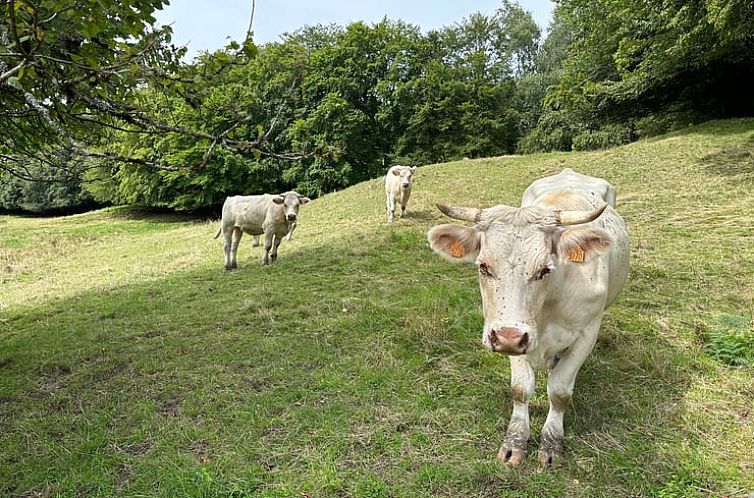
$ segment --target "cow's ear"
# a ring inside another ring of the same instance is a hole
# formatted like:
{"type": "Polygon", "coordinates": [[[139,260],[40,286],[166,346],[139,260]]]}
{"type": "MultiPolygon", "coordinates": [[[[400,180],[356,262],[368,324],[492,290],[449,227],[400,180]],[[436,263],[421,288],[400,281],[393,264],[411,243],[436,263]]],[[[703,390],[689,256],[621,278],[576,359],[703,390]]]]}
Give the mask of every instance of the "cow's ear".
{"type": "Polygon", "coordinates": [[[417,168],[418,167],[414,166],[410,168],[411,172],[413,173],[417,168]]]}
{"type": "Polygon", "coordinates": [[[429,230],[427,237],[431,248],[437,253],[446,259],[452,262],[457,262],[474,263],[480,251],[481,237],[480,232],[472,228],[466,226],[454,224],[444,224],[436,226],[429,230]]]}
{"type": "Polygon", "coordinates": [[[401,170],[399,169],[393,169],[392,172],[392,174],[396,176],[400,176],[401,174],[401,170]]]}
{"type": "Polygon", "coordinates": [[[283,196],[277,195],[272,198],[272,202],[279,205],[284,203],[285,199],[283,196]]]}
{"type": "Polygon", "coordinates": [[[603,229],[592,227],[575,227],[564,230],[559,233],[556,243],[556,250],[559,255],[569,261],[576,263],[580,263],[587,262],[606,252],[613,242],[611,235],[603,229]]]}
{"type": "Polygon", "coordinates": [[[302,205],[307,203],[310,202],[311,199],[307,197],[300,196],[299,199],[300,204],[302,204],[302,205]]]}

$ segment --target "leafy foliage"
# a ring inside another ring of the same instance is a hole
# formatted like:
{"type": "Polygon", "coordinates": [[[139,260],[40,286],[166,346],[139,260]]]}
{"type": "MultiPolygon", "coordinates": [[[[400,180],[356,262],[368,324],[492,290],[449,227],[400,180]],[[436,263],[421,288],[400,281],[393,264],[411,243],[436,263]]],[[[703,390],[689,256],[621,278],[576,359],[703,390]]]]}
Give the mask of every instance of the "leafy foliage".
{"type": "MultiPolygon", "coordinates": [[[[250,37],[186,63],[180,59],[186,51],[170,45],[170,28],[153,29],[155,11],[165,5],[165,0],[141,0],[124,5],[118,2],[86,0],[69,5],[56,0],[0,0],[0,127],[0,170],[25,180],[82,178],[82,188],[97,201],[190,209],[219,204],[226,195],[293,189],[314,197],[380,175],[397,160],[420,164],[521,152],[605,148],[676,129],[711,118],[754,114],[754,5],[748,0],[710,0],[643,2],[635,0],[559,1],[545,41],[531,15],[511,0],[502,0],[493,14],[474,13],[450,26],[426,33],[403,21],[304,27],[278,42],[257,47],[250,37]]],[[[18,197],[18,189],[8,184],[4,194],[7,199],[18,197]]]]}
{"type": "Polygon", "coordinates": [[[633,134],[631,129],[626,126],[620,125],[606,125],[597,130],[586,130],[581,132],[573,137],[572,146],[573,150],[591,150],[604,149],[628,143],[633,140],[633,134]]]}
{"type": "MultiPolygon", "coordinates": [[[[617,123],[636,128],[639,136],[665,132],[707,119],[753,115],[754,99],[750,90],[754,85],[754,5],[746,0],[711,0],[644,2],[629,0],[609,1],[565,0],[556,7],[553,35],[566,42],[548,55],[555,55],[555,69],[550,62],[549,71],[557,71],[557,82],[550,87],[543,101],[546,111],[564,113],[572,126],[586,130],[579,140],[583,145],[604,134],[598,129],[617,123]]],[[[531,139],[529,145],[538,143],[538,150],[545,150],[553,144],[539,139],[531,139]]],[[[546,137],[550,126],[546,120],[540,123],[546,137]]],[[[607,142],[621,144],[622,138],[616,136],[607,142]]]]}
{"type": "Polygon", "coordinates": [[[750,316],[740,316],[723,314],[718,317],[716,329],[705,334],[705,342],[704,349],[710,356],[723,363],[736,366],[745,365],[754,363],[754,324],[750,316]]]}
{"type": "Polygon", "coordinates": [[[416,26],[385,20],[370,26],[358,21],[345,27],[313,26],[297,31],[280,42],[265,45],[254,55],[253,64],[237,60],[229,52],[207,55],[185,71],[202,79],[203,86],[192,94],[192,99],[147,87],[138,95],[162,122],[171,120],[181,128],[197,130],[197,137],[175,132],[146,137],[117,131],[114,138],[119,154],[150,162],[159,160],[166,167],[149,169],[137,164],[101,164],[100,173],[114,178],[116,188],[95,187],[97,199],[187,209],[220,203],[225,195],[294,189],[314,197],[382,174],[398,157],[416,165],[464,157],[480,157],[513,152],[521,132],[521,114],[517,109],[515,72],[528,72],[534,38],[526,45],[524,33],[539,36],[529,15],[513,6],[492,16],[476,14],[453,27],[422,35],[416,26]],[[514,38],[509,37],[509,25],[521,27],[514,38]],[[230,59],[213,69],[223,53],[230,59]],[[219,144],[230,139],[235,145],[222,149],[219,144]],[[255,144],[246,151],[244,144],[255,144]]]}

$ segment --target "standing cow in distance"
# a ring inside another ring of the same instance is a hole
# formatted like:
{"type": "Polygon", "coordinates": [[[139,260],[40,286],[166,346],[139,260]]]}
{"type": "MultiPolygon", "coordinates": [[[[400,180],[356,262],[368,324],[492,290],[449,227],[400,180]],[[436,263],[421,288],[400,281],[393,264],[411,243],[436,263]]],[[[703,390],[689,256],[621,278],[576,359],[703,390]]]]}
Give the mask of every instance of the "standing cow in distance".
{"type": "Polygon", "coordinates": [[[484,317],[482,341],[487,349],[510,356],[513,412],[497,458],[514,466],[524,461],[530,432],[528,404],[535,389],[535,369],[548,371],[547,389],[549,401],[549,411],[541,433],[538,457],[540,464],[548,466],[564,454],[563,414],[571,399],[577,373],[595,345],[604,310],[616,299],[627,278],[629,259],[629,243],[626,225],[614,208],[614,189],[606,181],[565,170],[559,174],[538,180],[527,190],[521,207],[498,205],[484,209],[438,205],[439,209],[449,217],[474,223],[472,227],[454,224],[434,226],[427,234],[431,248],[449,261],[475,264],[478,270],[484,317]]]}
{"type": "Polygon", "coordinates": [[[411,194],[413,177],[416,167],[412,167],[396,165],[390,168],[386,175],[385,182],[387,213],[387,222],[392,224],[397,203],[401,205],[401,219],[405,212],[407,204],[411,194]]]}
{"type": "Polygon", "coordinates": [[[237,268],[237,252],[241,237],[244,232],[254,236],[265,235],[264,252],[260,262],[264,265],[277,261],[277,251],[283,237],[291,231],[291,225],[296,222],[300,206],[311,200],[295,192],[291,191],[277,195],[268,194],[249,196],[237,196],[227,197],[223,205],[221,225],[215,237],[216,238],[222,233],[224,237],[223,242],[225,261],[225,270],[237,268]]]}

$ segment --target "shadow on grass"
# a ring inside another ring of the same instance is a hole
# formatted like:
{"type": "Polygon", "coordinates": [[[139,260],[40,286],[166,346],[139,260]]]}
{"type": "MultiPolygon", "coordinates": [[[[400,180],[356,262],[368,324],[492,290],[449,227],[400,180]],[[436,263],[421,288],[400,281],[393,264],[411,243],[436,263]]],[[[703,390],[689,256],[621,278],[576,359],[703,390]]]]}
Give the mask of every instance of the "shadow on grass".
{"type": "Polygon", "coordinates": [[[709,173],[720,176],[730,177],[731,181],[738,183],[754,183],[754,137],[743,144],[738,144],[724,147],[722,150],[706,156],[699,161],[699,165],[705,168],[709,173]]]}
{"type": "MultiPolygon", "coordinates": [[[[390,238],[388,228],[375,233],[371,249],[327,246],[289,252],[273,267],[258,267],[255,256],[236,271],[211,270],[176,274],[159,282],[91,293],[11,314],[2,325],[0,412],[0,490],[12,496],[33,493],[54,482],[59,493],[186,495],[284,496],[305,493],[320,496],[354,495],[366,481],[412,496],[496,496],[506,489],[537,497],[575,481],[610,486],[615,497],[658,488],[670,475],[685,475],[693,468],[704,481],[704,471],[686,458],[687,449],[704,456],[706,447],[690,427],[678,426],[685,409],[679,401],[690,383],[690,372],[677,357],[687,355],[659,336],[650,322],[632,316],[639,311],[623,310],[620,319],[608,317],[600,342],[578,378],[574,407],[567,412],[566,428],[569,462],[564,469],[536,475],[533,456],[523,470],[501,470],[493,460],[511,409],[506,361],[483,350],[477,341],[481,324],[478,292],[472,272],[445,264],[428,251],[421,237],[390,238]]],[[[534,454],[547,406],[541,381],[534,401],[530,453],[534,454]]]]}
{"type": "Polygon", "coordinates": [[[196,222],[215,220],[220,219],[221,208],[216,206],[209,207],[195,210],[189,212],[185,211],[176,211],[168,208],[146,207],[123,206],[119,207],[111,208],[110,212],[114,218],[118,219],[129,220],[148,221],[156,223],[171,223],[196,222]]]}
{"type": "Polygon", "coordinates": [[[413,220],[422,221],[426,221],[433,220],[437,218],[434,214],[428,211],[421,210],[417,211],[408,209],[403,217],[413,220]]]}

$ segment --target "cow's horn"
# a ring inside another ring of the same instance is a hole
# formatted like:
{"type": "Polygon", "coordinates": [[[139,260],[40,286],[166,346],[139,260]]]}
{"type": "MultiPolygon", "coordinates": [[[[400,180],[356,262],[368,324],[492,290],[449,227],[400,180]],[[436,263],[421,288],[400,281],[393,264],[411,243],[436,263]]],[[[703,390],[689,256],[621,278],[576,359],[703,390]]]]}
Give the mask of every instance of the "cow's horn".
{"type": "Polygon", "coordinates": [[[448,217],[455,219],[472,222],[479,222],[481,216],[482,210],[478,208],[474,208],[457,206],[451,206],[441,203],[436,203],[437,208],[448,217]]]}
{"type": "Polygon", "coordinates": [[[590,222],[596,219],[601,215],[608,205],[607,203],[603,203],[603,204],[591,211],[564,211],[557,213],[556,211],[556,216],[558,219],[558,225],[576,225],[590,222]]]}

